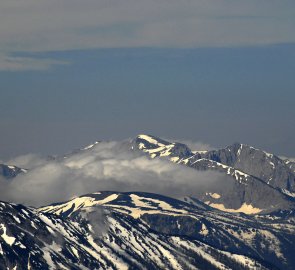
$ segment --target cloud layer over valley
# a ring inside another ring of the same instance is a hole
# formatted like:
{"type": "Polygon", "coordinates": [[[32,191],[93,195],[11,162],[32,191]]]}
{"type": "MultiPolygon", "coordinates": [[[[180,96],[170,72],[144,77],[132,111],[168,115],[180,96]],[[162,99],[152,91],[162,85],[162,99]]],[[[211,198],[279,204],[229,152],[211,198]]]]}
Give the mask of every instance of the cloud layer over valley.
{"type": "Polygon", "coordinates": [[[130,150],[130,142],[113,142],[102,142],[97,144],[90,149],[82,150],[64,157],[54,159],[42,158],[36,155],[31,154],[19,157],[9,161],[10,164],[14,164],[29,169],[28,173],[19,175],[15,178],[11,180],[1,179],[1,200],[5,200],[37,206],[48,204],[53,202],[62,201],[84,194],[103,190],[126,191],[135,191],[154,192],[175,197],[193,195],[199,188],[216,183],[224,178],[218,172],[202,172],[183,166],[174,164],[169,161],[158,159],[150,159],[139,152],[130,150]]]}

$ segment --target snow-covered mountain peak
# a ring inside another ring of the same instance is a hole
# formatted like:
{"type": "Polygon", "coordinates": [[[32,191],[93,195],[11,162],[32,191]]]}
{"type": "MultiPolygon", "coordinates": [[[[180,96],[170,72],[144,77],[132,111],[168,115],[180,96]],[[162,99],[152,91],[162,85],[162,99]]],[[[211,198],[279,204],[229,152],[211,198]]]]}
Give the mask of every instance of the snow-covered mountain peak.
{"type": "Polygon", "coordinates": [[[172,161],[176,162],[181,159],[190,156],[194,155],[193,154],[189,148],[184,144],[176,142],[171,143],[167,141],[161,139],[150,135],[138,135],[134,141],[134,142],[138,149],[143,151],[144,152],[149,154],[151,158],[154,158],[158,156],[161,157],[168,157],[172,161]]]}
{"type": "Polygon", "coordinates": [[[41,212],[51,213],[65,217],[71,216],[75,213],[81,211],[87,211],[94,207],[99,207],[101,206],[110,207],[114,210],[132,216],[133,218],[137,218],[145,214],[160,214],[181,215],[188,214],[187,208],[191,208],[187,203],[174,199],[160,195],[142,192],[124,192],[126,193],[119,192],[103,191],[76,197],[66,202],[57,203],[39,208],[38,211],[41,212]]]}
{"type": "Polygon", "coordinates": [[[95,193],[89,194],[77,197],[74,198],[66,202],[60,203],[55,203],[55,204],[39,208],[39,211],[42,212],[53,213],[59,215],[65,216],[69,216],[78,211],[82,209],[103,205],[110,202],[115,200],[118,198],[118,194],[111,192],[97,192],[95,193]]]}
{"type": "Polygon", "coordinates": [[[167,145],[171,144],[170,143],[157,137],[151,135],[145,134],[140,134],[135,138],[135,142],[138,143],[142,142],[142,143],[147,146],[144,147],[159,147],[167,145]]]}

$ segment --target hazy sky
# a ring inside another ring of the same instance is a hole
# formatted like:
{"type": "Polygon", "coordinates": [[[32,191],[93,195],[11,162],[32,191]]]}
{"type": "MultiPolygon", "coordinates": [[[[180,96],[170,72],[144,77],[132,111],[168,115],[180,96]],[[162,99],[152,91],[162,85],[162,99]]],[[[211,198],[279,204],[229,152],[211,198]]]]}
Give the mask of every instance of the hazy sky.
{"type": "Polygon", "coordinates": [[[237,142],[247,143],[281,155],[295,157],[295,1],[253,0],[246,1],[236,0],[153,1],[77,0],[1,0],[0,5],[0,155],[1,159],[32,152],[47,154],[64,153],[96,140],[109,140],[133,137],[140,133],[149,133],[158,136],[199,141],[218,147],[237,142]]]}

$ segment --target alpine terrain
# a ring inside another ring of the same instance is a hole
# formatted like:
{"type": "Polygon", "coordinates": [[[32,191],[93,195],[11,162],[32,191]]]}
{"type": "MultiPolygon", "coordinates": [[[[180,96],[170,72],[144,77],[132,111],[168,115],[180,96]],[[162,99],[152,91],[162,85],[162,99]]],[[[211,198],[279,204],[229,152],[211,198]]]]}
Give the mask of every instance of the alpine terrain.
{"type": "MultiPolygon", "coordinates": [[[[207,176],[218,174],[217,180],[204,179],[199,186],[197,178],[193,189],[186,194],[174,195],[163,194],[155,187],[153,192],[138,189],[139,185],[134,184],[134,190],[103,190],[98,179],[96,190],[39,206],[18,202],[0,201],[0,269],[147,269],[234,269],[282,269],[291,270],[295,268],[295,162],[288,160],[244,144],[236,143],[222,149],[213,150],[191,149],[184,144],[165,140],[149,135],[140,135],[127,142],[123,142],[118,155],[127,171],[129,165],[128,158],[134,155],[145,159],[145,166],[156,166],[155,160],[162,160],[176,171],[184,168],[190,172],[208,172],[207,176]]],[[[69,170],[86,170],[92,178],[99,163],[98,156],[109,157],[108,148],[99,149],[100,141],[64,156],[47,158],[49,164],[61,164],[69,170]]],[[[0,173],[6,186],[12,184],[25,176],[30,177],[30,168],[23,168],[13,165],[0,164],[0,173]]],[[[115,176],[120,177],[119,173],[111,174],[113,157],[110,157],[103,171],[103,176],[112,175],[107,181],[111,182],[115,176]]],[[[81,172],[81,185],[86,185],[81,172]]],[[[41,162],[39,166],[49,166],[41,162]]],[[[71,178],[67,183],[71,186],[71,178]]]]}

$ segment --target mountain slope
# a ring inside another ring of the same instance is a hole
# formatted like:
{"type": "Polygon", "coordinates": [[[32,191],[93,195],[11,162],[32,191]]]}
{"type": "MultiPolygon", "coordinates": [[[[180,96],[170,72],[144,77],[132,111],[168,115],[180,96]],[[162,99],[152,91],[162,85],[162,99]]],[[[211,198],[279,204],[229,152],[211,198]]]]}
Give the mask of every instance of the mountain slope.
{"type": "Polygon", "coordinates": [[[77,269],[209,269],[293,269],[295,262],[293,258],[295,238],[294,237],[295,227],[292,219],[283,220],[278,217],[270,216],[258,216],[252,217],[221,212],[204,210],[192,205],[167,197],[155,194],[135,192],[122,193],[118,192],[97,192],[72,199],[68,202],[56,204],[37,209],[1,202],[0,207],[0,239],[1,249],[0,267],[12,269],[77,269]]]}
{"type": "MultiPolygon", "coordinates": [[[[288,270],[295,269],[295,214],[293,185],[294,163],[280,158],[249,146],[237,144],[219,150],[205,151],[193,151],[183,144],[170,142],[148,135],[141,135],[131,142],[103,144],[96,146],[98,142],[61,157],[54,157],[45,164],[46,173],[57,167],[63,170],[74,170],[83,185],[89,175],[93,177],[102,170],[104,176],[114,170],[120,172],[129,168],[137,162],[143,167],[168,165],[169,170],[168,179],[182,166],[184,173],[195,176],[198,171],[213,172],[208,174],[198,173],[206,177],[201,185],[194,185],[195,190],[184,189],[190,195],[177,199],[153,193],[139,192],[123,192],[103,191],[84,195],[38,208],[4,202],[0,202],[0,269],[185,269],[284,269],[288,270]],[[152,158],[163,158],[175,163],[152,161],[143,156],[143,152],[152,158]],[[209,179],[212,173],[218,174],[219,178],[213,181],[209,179]],[[109,166],[97,168],[104,163],[109,166]],[[114,163],[115,158],[121,161],[114,163]]],[[[3,177],[12,181],[19,180],[18,174],[28,171],[12,166],[0,165],[0,171],[3,177]]],[[[40,168],[27,173],[25,179],[30,179],[30,173],[40,176],[40,168]]],[[[65,190],[77,184],[70,176],[65,190]]],[[[99,190],[101,180],[98,176],[95,181],[99,190]]],[[[136,176],[139,168],[135,167],[132,175],[136,176]]],[[[109,176],[105,181],[113,181],[109,176]]]]}
{"type": "Polygon", "coordinates": [[[173,162],[180,164],[199,170],[220,172],[222,176],[219,183],[214,183],[202,186],[195,193],[196,197],[206,203],[221,210],[251,214],[262,212],[268,212],[280,209],[294,209],[293,193],[292,193],[295,180],[295,175],[288,164],[279,158],[275,156],[249,146],[239,144],[235,144],[224,149],[209,151],[192,151],[186,145],[178,143],[170,143],[161,139],[148,135],[139,135],[133,142],[133,148],[142,151],[147,154],[152,158],[158,157],[168,159],[173,162]]]}
{"type": "Polygon", "coordinates": [[[27,172],[27,170],[20,168],[19,167],[10,165],[0,164],[0,176],[2,176],[7,179],[13,178],[18,175],[18,174],[27,172]]]}
{"type": "Polygon", "coordinates": [[[203,154],[200,154],[201,157],[216,161],[235,168],[239,170],[243,171],[258,178],[262,180],[273,187],[278,188],[289,190],[291,192],[295,192],[295,177],[294,173],[288,165],[287,167],[285,161],[274,155],[266,152],[244,144],[235,144],[219,150],[209,151],[203,154]]]}

